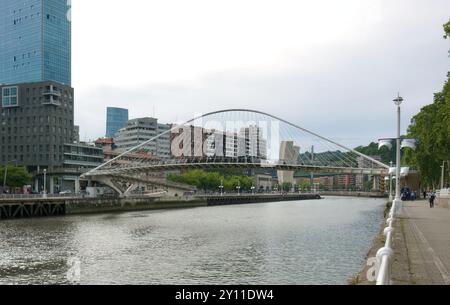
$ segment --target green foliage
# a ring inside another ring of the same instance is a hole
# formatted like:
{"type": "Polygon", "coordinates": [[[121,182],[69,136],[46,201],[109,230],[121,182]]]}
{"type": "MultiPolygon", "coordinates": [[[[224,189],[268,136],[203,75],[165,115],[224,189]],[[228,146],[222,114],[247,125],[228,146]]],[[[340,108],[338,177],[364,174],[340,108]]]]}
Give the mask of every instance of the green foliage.
{"type": "Polygon", "coordinates": [[[443,25],[445,34],[444,37],[445,39],[450,38],[450,21],[448,22],[447,23],[443,25]]]}
{"type": "MultiPolygon", "coordinates": [[[[16,166],[8,165],[7,168],[7,173],[6,186],[9,187],[15,188],[17,187],[21,187],[30,183],[32,177],[27,171],[25,167],[16,166]]],[[[0,166],[0,178],[1,184],[3,187],[3,181],[5,173],[5,167],[0,166]]]]}
{"type": "Polygon", "coordinates": [[[293,184],[289,183],[286,182],[282,184],[282,190],[286,192],[290,192],[291,191],[293,186],[291,185],[293,184]]]}
{"type": "Polygon", "coordinates": [[[238,175],[222,175],[216,172],[209,172],[202,170],[192,170],[179,175],[172,174],[168,175],[167,179],[174,182],[183,183],[195,186],[197,189],[206,191],[210,190],[217,191],[223,181],[224,191],[237,191],[237,186],[241,186],[241,190],[250,190],[253,185],[253,178],[248,176],[238,175]]]}
{"type": "Polygon", "coordinates": [[[378,149],[378,144],[373,142],[366,146],[360,146],[356,148],[355,149],[355,150],[368,156],[380,155],[381,157],[381,161],[386,164],[389,164],[390,161],[395,162],[396,147],[396,143],[393,143],[393,145],[392,149],[387,148],[389,147],[384,146],[380,149],[378,149]]]}
{"type": "MultiPolygon", "coordinates": [[[[412,120],[408,130],[408,136],[418,139],[419,144],[415,151],[408,150],[405,154],[405,159],[418,167],[421,173],[421,177],[424,184],[430,187],[436,186],[439,184],[442,162],[450,159],[450,73],[448,73],[446,82],[442,91],[435,94],[433,103],[422,108],[421,110],[412,120]]],[[[445,38],[450,37],[450,21],[444,25],[445,38]]]]}
{"type": "Polygon", "coordinates": [[[434,95],[434,103],[423,107],[421,110],[412,120],[408,130],[408,136],[418,139],[419,144],[415,151],[408,150],[405,154],[405,160],[417,166],[421,173],[422,181],[428,186],[437,186],[440,179],[440,167],[443,162],[450,159],[450,75],[442,91],[434,95]]]}
{"type": "Polygon", "coordinates": [[[300,190],[304,191],[309,190],[311,189],[311,185],[310,181],[304,180],[300,183],[301,184],[299,186],[300,190]]]}

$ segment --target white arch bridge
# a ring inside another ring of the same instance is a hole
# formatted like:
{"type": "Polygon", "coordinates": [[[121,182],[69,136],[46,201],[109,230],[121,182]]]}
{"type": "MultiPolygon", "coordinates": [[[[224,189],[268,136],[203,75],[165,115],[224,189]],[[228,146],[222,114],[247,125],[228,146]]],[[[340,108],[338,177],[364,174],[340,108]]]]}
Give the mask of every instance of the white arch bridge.
{"type": "MultiPolygon", "coordinates": [[[[280,184],[284,182],[291,182],[295,172],[384,176],[388,175],[389,166],[342,144],[275,116],[264,112],[246,109],[227,109],[204,114],[179,124],[175,124],[165,131],[149,136],[139,144],[122,152],[116,157],[83,175],[82,178],[102,183],[112,188],[124,197],[140,185],[151,185],[153,190],[160,188],[178,190],[189,190],[190,186],[168,181],[165,177],[166,172],[181,172],[197,169],[220,171],[231,169],[250,171],[257,173],[267,172],[276,173],[280,184]],[[160,145],[170,145],[170,153],[161,154],[160,145]]],[[[138,138],[143,135],[135,134],[138,138]]]]}

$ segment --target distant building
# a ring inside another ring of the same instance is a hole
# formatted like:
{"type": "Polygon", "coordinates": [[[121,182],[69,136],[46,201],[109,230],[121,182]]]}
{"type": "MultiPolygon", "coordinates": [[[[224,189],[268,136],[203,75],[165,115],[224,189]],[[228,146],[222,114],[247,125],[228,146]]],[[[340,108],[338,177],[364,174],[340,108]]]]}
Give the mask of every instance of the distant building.
{"type": "Polygon", "coordinates": [[[74,127],[73,138],[73,142],[75,143],[79,143],[80,141],[80,127],[76,125],[74,127]]]}
{"type": "Polygon", "coordinates": [[[356,175],[350,174],[344,174],[342,175],[338,175],[334,176],[334,181],[333,183],[337,189],[341,189],[348,190],[355,187],[356,185],[356,175]]]}
{"type": "Polygon", "coordinates": [[[254,157],[258,159],[267,159],[267,140],[264,138],[263,129],[256,125],[252,125],[241,129],[238,136],[238,156],[254,157]],[[239,143],[239,141],[243,141],[243,143],[239,143]]]}
{"type": "MultiPolygon", "coordinates": [[[[279,156],[280,160],[279,161],[283,164],[296,164],[299,157],[300,150],[300,146],[295,146],[293,141],[282,141],[280,144],[280,151],[279,156]]],[[[294,171],[278,171],[278,180],[280,184],[289,183],[293,186],[295,184],[294,175],[294,171]]]]}
{"type": "MultiPolygon", "coordinates": [[[[367,168],[365,169],[374,168],[379,168],[380,166],[372,161],[368,159],[361,156],[357,158],[358,168],[367,168]]],[[[365,184],[369,182],[373,177],[371,176],[362,174],[358,174],[357,176],[356,174],[356,179],[355,183],[358,190],[364,190],[365,184]]],[[[378,155],[369,156],[376,160],[381,162],[381,156],[378,155]]]]}
{"type": "Polygon", "coordinates": [[[109,107],[107,109],[106,132],[106,137],[110,138],[114,138],[116,134],[119,130],[125,126],[129,119],[129,114],[128,109],[109,107]]]}
{"type": "Polygon", "coordinates": [[[171,134],[170,129],[171,131],[172,125],[170,124],[164,124],[158,123],[158,134],[161,135],[157,140],[157,142],[156,155],[161,158],[166,159],[170,158],[171,156],[171,134]]]}
{"type": "Polygon", "coordinates": [[[99,148],[102,148],[105,152],[105,150],[109,150],[110,151],[115,149],[116,148],[115,143],[113,138],[100,138],[95,141],[95,146],[99,148]]]}
{"type": "Polygon", "coordinates": [[[170,129],[171,129],[170,125],[164,124],[159,124],[157,119],[147,117],[145,118],[141,118],[129,120],[116,134],[115,141],[117,148],[125,150],[135,147],[152,139],[161,134],[163,134],[159,138],[144,145],[141,149],[161,158],[166,158],[170,157],[170,129]]]}

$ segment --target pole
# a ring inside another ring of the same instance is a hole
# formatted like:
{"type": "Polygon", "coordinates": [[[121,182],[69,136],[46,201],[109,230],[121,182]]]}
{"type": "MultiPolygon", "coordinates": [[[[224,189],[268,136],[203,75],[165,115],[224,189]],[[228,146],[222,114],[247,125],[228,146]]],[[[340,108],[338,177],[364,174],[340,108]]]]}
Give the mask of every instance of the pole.
{"type": "Polygon", "coordinates": [[[43,172],[44,174],[44,185],[43,196],[44,198],[48,197],[46,195],[46,170],[45,168],[43,172]]]}
{"type": "MultiPolygon", "coordinates": [[[[392,179],[392,173],[389,173],[389,200],[392,201],[393,199],[392,188],[393,190],[392,179]]],[[[390,168],[392,168],[393,164],[392,160],[391,162],[390,160],[390,168]]]]}
{"type": "Polygon", "coordinates": [[[398,105],[398,109],[397,130],[397,138],[396,145],[397,143],[396,152],[396,192],[395,197],[396,201],[401,199],[400,187],[400,183],[401,177],[400,178],[401,172],[401,155],[400,157],[401,151],[400,129],[401,127],[401,112],[400,105],[398,105]]]}
{"type": "Polygon", "coordinates": [[[5,193],[6,187],[6,182],[7,176],[8,166],[6,163],[5,168],[4,177],[3,186],[3,190],[5,193]]]}
{"type": "Polygon", "coordinates": [[[393,210],[395,216],[402,204],[401,199],[400,183],[401,177],[401,137],[401,110],[400,106],[404,99],[398,93],[398,97],[394,101],[397,106],[397,124],[396,155],[396,185],[395,198],[393,202],[393,210]]]}

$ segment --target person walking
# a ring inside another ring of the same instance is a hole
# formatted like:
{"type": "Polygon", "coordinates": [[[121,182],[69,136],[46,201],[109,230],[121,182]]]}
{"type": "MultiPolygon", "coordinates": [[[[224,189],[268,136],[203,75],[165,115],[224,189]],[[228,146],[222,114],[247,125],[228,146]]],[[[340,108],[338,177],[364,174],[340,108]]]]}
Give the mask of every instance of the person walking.
{"type": "Polygon", "coordinates": [[[436,196],[434,191],[433,190],[430,194],[429,200],[430,204],[430,208],[434,208],[434,201],[436,196]]]}
{"type": "Polygon", "coordinates": [[[427,191],[425,190],[424,189],[423,194],[424,199],[427,199],[427,191]]]}

